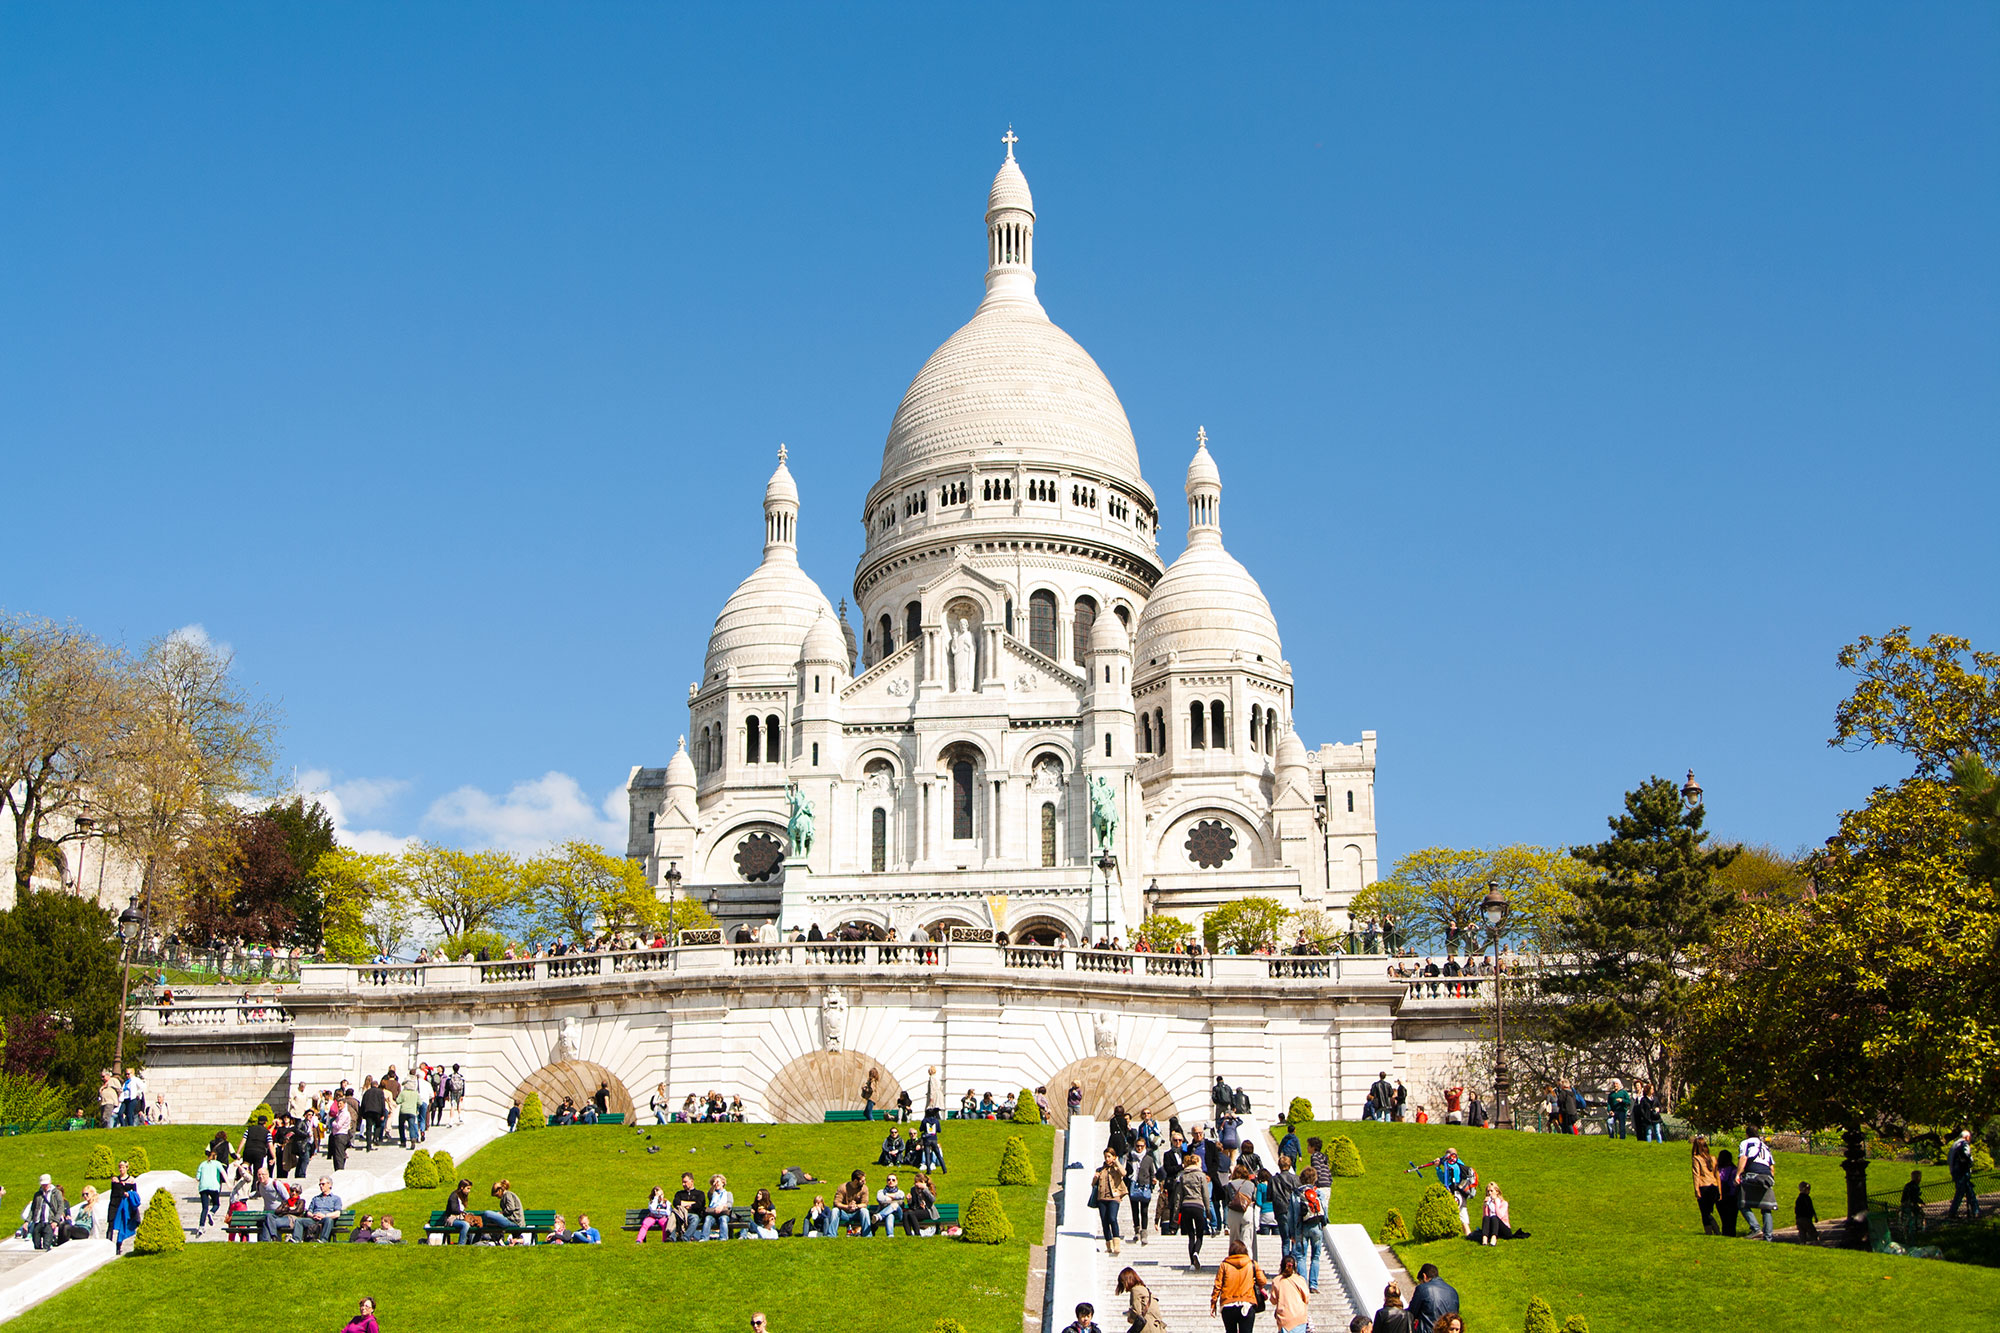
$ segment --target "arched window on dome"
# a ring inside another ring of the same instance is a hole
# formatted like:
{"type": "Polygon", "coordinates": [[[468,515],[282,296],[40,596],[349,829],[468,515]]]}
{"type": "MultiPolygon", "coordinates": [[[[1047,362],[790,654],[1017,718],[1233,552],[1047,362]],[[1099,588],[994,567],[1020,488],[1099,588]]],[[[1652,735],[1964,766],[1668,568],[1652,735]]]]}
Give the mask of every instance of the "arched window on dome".
{"type": "Polygon", "coordinates": [[[887,848],[887,811],[879,806],[872,811],[871,820],[871,871],[882,872],[886,870],[887,848]]]}
{"type": "Polygon", "coordinates": [[[1031,594],[1029,614],[1030,647],[1052,659],[1057,659],[1057,605],[1055,595],[1047,590],[1038,590],[1031,594]]]}
{"type": "Polygon", "coordinates": [[[1212,701],[1209,709],[1211,749],[1230,749],[1225,707],[1221,700],[1212,701]]]}
{"type": "Polygon", "coordinates": [[[1168,754],[1169,750],[1165,715],[1163,709],[1156,709],[1154,715],[1156,746],[1156,752],[1162,755],[1168,754]]]}
{"type": "Polygon", "coordinates": [[[891,655],[893,648],[893,623],[890,615],[884,614],[879,619],[877,629],[878,661],[891,655]]]}
{"type": "Polygon", "coordinates": [[[766,763],[782,763],[783,753],[780,742],[781,732],[780,720],[777,715],[769,715],[765,721],[766,763]]]}
{"type": "Polygon", "coordinates": [[[1085,664],[1091,632],[1099,607],[1093,598],[1085,596],[1077,599],[1074,608],[1072,637],[1073,659],[1077,664],[1085,664]]]}
{"type": "Polygon", "coordinates": [[[761,721],[754,715],[747,719],[746,730],[746,746],[745,751],[746,763],[753,765],[760,763],[761,748],[760,744],[761,728],[761,721]]]}
{"type": "Polygon", "coordinates": [[[1122,604],[1115,607],[1114,611],[1121,624],[1129,633],[1131,626],[1131,614],[1128,607],[1122,604]]]}
{"type": "Polygon", "coordinates": [[[1266,712],[1266,728],[1265,735],[1267,752],[1274,754],[1277,742],[1278,726],[1278,718],[1277,711],[1274,707],[1266,712]]]}
{"type": "Polygon", "coordinates": [[[1005,632],[1010,635],[1016,635],[1014,601],[1010,598],[1005,601],[1004,616],[1005,632]]]}
{"type": "Polygon", "coordinates": [[[956,840],[968,840],[973,837],[974,801],[974,764],[968,759],[959,759],[951,765],[953,801],[952,806],[952,837],[956,840]]]}
{"type": "Polygon", "coordinates": [[[921,636],[922,609],[920,603],[913,601],[905,607],[905,619],[904,640],[905,644],[916,642],[921,636]]]}
{"type": "Polygon", "coordinates": [[[1150,712],[1141,713],[1142,730],[1141,735],[1141,745],[1142,753],[1150,754],[1154,752],[1152,716],[1150,712]]]}
{"type": "Polygon", "coordinates": [[[1253,704],[1250,717],[1250,724],[1248,732],[1248,744],[1250,751],[1255,754],[1260,748],[1260,731],[1262,714],[1263,710],[1260,705],[1253,704]]]}
{"type": "Polygon", "coordinates": [[[1205,707],[1201,701],[1194,701],[1190,706],[1190,748],[1198,750],[1206,748],[1205,715],[1205,707]]]}
{"type": "Polygon", "coordinates": [[[1056,806],[1051,801],[1042,805],[1040,815],[1041,851],[1041,866],[1046,867],[1054,867],[1057,862],[1057,827],[1056,806]]]}

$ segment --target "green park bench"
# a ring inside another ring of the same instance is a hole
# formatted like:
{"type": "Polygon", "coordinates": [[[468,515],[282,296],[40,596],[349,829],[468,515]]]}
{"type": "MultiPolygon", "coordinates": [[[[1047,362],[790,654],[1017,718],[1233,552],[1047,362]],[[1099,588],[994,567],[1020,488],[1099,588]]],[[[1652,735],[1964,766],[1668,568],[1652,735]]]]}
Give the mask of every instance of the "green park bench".
{"type": "MultiPolygon", "coordinates": [[[[555,1217],[555,1209],[523,1209],[524,1223],[519,1226],[508,1225],[505,1229],[509,1235],[528,1234],[532,1243],[536,1243],[552,1229],[555,1217]]],[[[425,1235],[443,1235],[448,1245],[457,1233],[455,1228],[445,1225],[443,1210],[433,1211],[423,1230],[425,1235]]],[[[469,1219],[474,1223],[473,1235],[478,1235],[482,1230],[489,1232],[495,1229],[489,1219],[482,1219],[476,1210],[469,1219]]]]}
{"type": "MultiPolygon", "coordinates": [[[[751,1208],[739,1206],[731,1209],[730,1228],[732,1238],[739,1238],[753,1225],[754,1215],[751,1208]]],[[[938,1207],[938,1219],[934,1226],[939,1229],[947,1225],[957,1225],[959,1218],[959,1205],[955,1203],[940,1203],[938,1207]]],[[[644,1209],[628,1209],[621,1230],[627,1232],[637,1232],[646,1214],[644,1209]]]]}
{"type": "Polygon", "coordinates": [[[864,1110],[832,1110],[824,1113],[823,1123],[834,1123],[859,1122],[865,1119],[864,1110]]]}
{"type": "MultiPolygon", "coordinates": [[[[258,1236],[266,1213],[262,1210],[241,1210],[227,1216],[226,1231],[231,1238],[244,1238],[258,1236]]],[[[340,1213],[336,1221],[333,1235],[337,1237],[353,1228],[356,1214],[354,1209],[348,1208],[340,1213]]],[[[292,1217],[281,1219],[281,1230],[286,1234],[290,1234],[292,1217]]]]}
{"type": "MultiPolygon", "coordinates": [[[[625,1121],[625,1114],[621,1112],[609,1112],[600,1115],[595,1123],[601,1125],[622,1125],[625,1121]]],[[[556,1117],[552,1115],[547,1117],[547,1126],[552,1127],[558,1127],[556,1117]]]]}

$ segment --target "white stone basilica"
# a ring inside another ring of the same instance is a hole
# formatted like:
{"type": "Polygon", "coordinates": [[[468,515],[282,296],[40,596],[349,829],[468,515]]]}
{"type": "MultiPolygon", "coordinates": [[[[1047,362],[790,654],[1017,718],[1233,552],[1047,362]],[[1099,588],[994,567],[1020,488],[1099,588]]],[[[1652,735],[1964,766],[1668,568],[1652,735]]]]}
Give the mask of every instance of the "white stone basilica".
{"type": "Polygon", "coordinates": [[[765,493],[763,559],[723,605],[688,702],[687,738],[665,767],[632,770],[628,850],[659,887],[704,902],[725,924],[929,934],[944,940],[950,927],[993,929],[1019,940],[1126,938],[1144,914],[1168,913],[1198,925],[1204,911],[1249,893],[1336,911],[1375,876],[1374,735],[1308,752],[1292,729],[1293,677],[1268,600],[1222,541],[1222,479],[1203,432],[1187,472],[1188,547],[1164,570],[1158,552],[1159,514],[1119,398],[1089,354],[1049,319],[1035,291],[1033,202],[1011,138],[988,197],[985,299],[920,369],[893,417],[878,478],[862,504],[866,543],[852,584],[861,636],[797,561],[800,497],[783,452],[765,493]]]}

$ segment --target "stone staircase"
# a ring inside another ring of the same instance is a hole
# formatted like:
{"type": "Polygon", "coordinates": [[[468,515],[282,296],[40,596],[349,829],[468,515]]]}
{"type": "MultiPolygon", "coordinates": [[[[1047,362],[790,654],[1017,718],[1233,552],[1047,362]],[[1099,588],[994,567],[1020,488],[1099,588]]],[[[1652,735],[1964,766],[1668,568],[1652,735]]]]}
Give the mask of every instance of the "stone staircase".
{"type": "MultiPolygon", "coordinates": [[[[1120,1225],[1127,1234],[1119,1256],[1110,1255],[1101,1241],[1096,1241],[1094,1302],[1099,1323],[1109,1330],[1123,1327],[1125,1299],[1116,1295],[1116,1279],[1123,1267],[1131,1266],[1149,1287],[1172,1333],[1192,1333],[1217,1327],[1217,1320],[1208,1311],[1217,1266],[1229,1251],[1227,1235],[1209,1235],[1202,1244],[1200,1269],[1190,1269],[1185,1238],[1151,1231],[1142,1243],[1130,1237],[1129,1204],[1120,1225]]],[[[1311,1299],[1310,1314],[1315,1329],[1343,1330],[1354,1312],[1337,1271],[1322,1259],[1320,1291],[1311,1299]]],[[[1101,1160],[1109,1126],[1094,1122],[1073,1146],[1070,1160],[1095,1164],[1101,1160]]],[[[1280,1254],[1276,1236],[1258,1236],[1255,1257],[1266,1273],[1275,1276],[1280,1254]]],[[[1256,1129],[1258,1154],[1265,1163],[1275,1163],[1276,1148],[1262,1128],[1256,1129]]],[[[1053,1312],[1050,1328],[1063,1329],[1073,1316],[1069,1308],[1053,1312]]],[[[1069,1207],[1080,1208],[1094,1233],[1098,1225],[1085,1197],[1069,1207]]],[[[1072,1215],[1064,1230],[1078,1225],[1080,1218],[1072,1215]]],[[[1260,1327],[1271,1326],[1269,1314],[1260,1317],[1260,1327]]]]}

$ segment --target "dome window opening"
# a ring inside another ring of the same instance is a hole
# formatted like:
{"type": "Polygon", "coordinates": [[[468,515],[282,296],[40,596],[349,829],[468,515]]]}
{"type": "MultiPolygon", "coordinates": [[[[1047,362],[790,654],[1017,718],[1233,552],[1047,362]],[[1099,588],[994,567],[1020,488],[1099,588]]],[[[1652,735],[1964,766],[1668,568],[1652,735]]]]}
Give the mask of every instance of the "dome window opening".
{"type": "Polygon", "coordinates": [[[1052,660],[1057,659],[1057,607],[1055,595],[1047,590],[1038,590],[1030,595],[1029,617],[1030,647],[1035,651],[1052,660]]]}
{"type": "Polygon", "coordinates": [[[1211,702],[1209,710],[1210,722],[1210,748],[1224,750],[1229,748],[1225,706],[1221,700],[1211,702]]]}
{"type": "Polygon", "coordinates": [[[1099,608],[1093,598],[1085,596],[1077,599],[1074,605],[1072,632],[1072,643],[1073,659],[1078,665],[1086,664],[1089,640],[1099,608]]]}
{"type": "Polygon", "coordinates": [[[760,761],[761,749],[760,745],[761,725],[759,718],[753,716],[748,719],[746,726],[746,746],[745,753],[746,763],[756,766],[760,761]]]}
{"type": "Polygon", "coordinates": [[[1195,701],[1190,706],[1190,748],[1198,750],[1206,748],[1205,710],[1203,702],[1195,701]]]}
{"type": "Polygon", "coordinates": [[[811,765],[815,768],[819,766],[819,752],[820,748],[819,743],[816,742],[811,745],[811,765]]]}
{"type": "Polygon", "coordinates": [[[1168,754],[1168,735],[1164,709],[1155,709],[1155,736],[1157,744],[1156,753],[1163,755],[1168,754]]]}
{"type": "Polygon", "coordinates": [[[1150,713],[1142,713],[1141,718],[1141,753],[1153,754],[1153,738],[1152,717],[1150,713]]]}
{"type": "Polygon", "coordinates": [[[1355,802],[1354,793],[1351,789],[1346,792],[1346,808],[1348,813],[1353,813],[1355,809],[1355,802]]]}
{"type": "Polygon", "coordinates": [[[952,812],[953,826],[953,839],[958,840],[969,840],[973,837],[974,799],[974,765],[970,760],[960,759],[951,765],[953,800],[952,812]]]}
{"type": "Polygon", "coordinates": [[[1265,735],[1267,752],[1275,753],[1277,738],[1277,711],[1273,709],[1266,713],[1266,730],[1265,735]]]}
{"type": "Polygon", "coordinates": [[[1105,757],[1113,757],[1113,738],[1111,733],[1107,732],[1104,736],[1104,753],[1105,757]]]}
{"type": "Polygon", "coordinates": [[[922,631],[921,620],[922,612],[920,603],[912,601],[905,607],[905,627],[904,640],[906,644],[917,641],[921,637],[922,631]]]}
{"type": "Polygon", "coordinates": [[[782,754],[780,746],[781,731],[779,718],[775,715],[771,715],[766,718],[766,763],[782,763],[782,754]]]}
{"type": "Polygon", "coordinates": [[[891,617],[884,613],[878,620],[878,633],[879,653],[881,658],[885,658],[890,655],[893,650],[892,638],[893,634],[891,617]]]}
{"type": "Polygon", "coordinates": [[[1259,729],[1261,724],[1262,710],[1260,705],[1253,704],[1251,711],[1250,724],[1248,734],[1248,744],[1250,752],[1255,753],[1260,748],[1259,741],[1259,729]]]}

